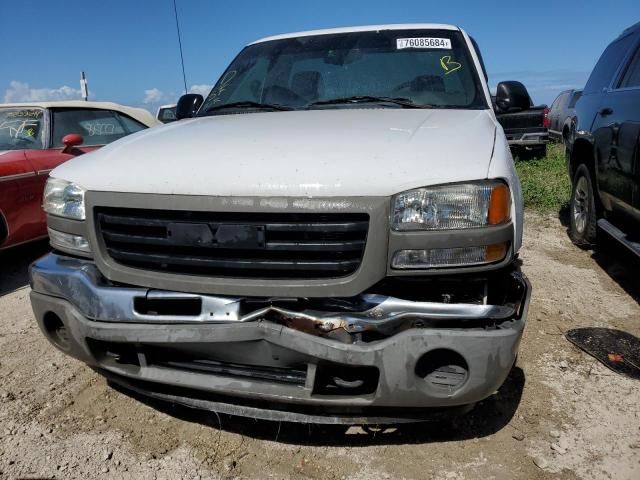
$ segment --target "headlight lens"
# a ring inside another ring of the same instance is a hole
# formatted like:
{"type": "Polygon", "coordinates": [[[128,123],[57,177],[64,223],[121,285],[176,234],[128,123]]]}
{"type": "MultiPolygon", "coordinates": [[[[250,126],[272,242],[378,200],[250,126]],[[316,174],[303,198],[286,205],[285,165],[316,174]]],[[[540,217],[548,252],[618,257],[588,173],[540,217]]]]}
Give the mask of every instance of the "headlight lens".
{"type": "Polygon", "coordinates": [[[499,182],[480,182],[421,188],[401,193],[395,196],[393,200],[392,221],[392,228],[399,231],[418,230],[444,230],[477,228],[486,226],[503,224],[510,219],[510,208],[511,200],[509,188],[506,184],[499,182]]]}
{"type": "Polygon", "coordinates": [[[54,178],[49,178],[45,187],[43,199],[43,209],[49,214],[79,220],[84,220],[86,216],[84,198],[85,190],[81,187],[65,180],[54,178]]]}

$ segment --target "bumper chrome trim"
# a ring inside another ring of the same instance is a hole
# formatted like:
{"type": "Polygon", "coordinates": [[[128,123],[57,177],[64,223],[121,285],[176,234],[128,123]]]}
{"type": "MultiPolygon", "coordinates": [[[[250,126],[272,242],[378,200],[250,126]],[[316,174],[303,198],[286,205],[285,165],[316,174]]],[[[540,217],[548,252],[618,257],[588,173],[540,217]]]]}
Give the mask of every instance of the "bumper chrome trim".
{"type": "Polygon", "coordinates": [[[106,283],[92,261],[50,254],[31,265],[31,284],[34,292],[66,299],[86,317],[95,321],[129,323],[199,324],[218,323],[244,323],[267,319],[309,332],[326,333],[340,329],[353,333],[368,331],[391,333],[406,323],[412,322],[411,326],[420,321],[439,322],[445,327],[447,320],[463,321],[506,320],[517,314],[518,303],[502,305],[454,304],[414,301],[376,294],[363,294],[353,299],[354,303],[362,306],[360,311],[339,311],[335,308],[324,311],[302,309],[298,311],[281,306],[286,302],[275,299],[265,299],[266,305],[244,314],[243,298],[163,291],[136,287],[117,286],[106,283]],[[136,297],[154,300],[170,300],[199,299],[202,304],[200,315],[150,315],[137,312],[134,305],[136,297]]]}

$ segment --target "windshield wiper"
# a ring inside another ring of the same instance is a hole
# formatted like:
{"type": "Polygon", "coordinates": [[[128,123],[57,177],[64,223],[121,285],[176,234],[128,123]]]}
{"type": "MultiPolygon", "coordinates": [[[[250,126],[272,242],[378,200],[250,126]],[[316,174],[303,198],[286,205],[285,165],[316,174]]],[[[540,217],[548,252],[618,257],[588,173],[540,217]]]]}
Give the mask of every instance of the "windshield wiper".
{"type": "Polygon", "coordinates": [[[319,101],[308,104],[307,107],[327,105],[349,104],[364,103],[391,103],[406,108],[432,108],[435,106],[426,104],[425,105],[417,104],[409,99],[400,97],[373,96],[365,95],[361,95],[359,96],[352,96],[319,101]]]}
{"type": "Polygon", "coordinates": [[[237,109],[247,108],[268,110],[283,111],[294,110],[294,108],[292,107],[276,104],[263,103],[251,101],[240,101],[236,102],[229,103],[225,104],[217,105],[208,108],[204,113],[207,114],[211,112],[226,109],[239,108],[237,109]]]}

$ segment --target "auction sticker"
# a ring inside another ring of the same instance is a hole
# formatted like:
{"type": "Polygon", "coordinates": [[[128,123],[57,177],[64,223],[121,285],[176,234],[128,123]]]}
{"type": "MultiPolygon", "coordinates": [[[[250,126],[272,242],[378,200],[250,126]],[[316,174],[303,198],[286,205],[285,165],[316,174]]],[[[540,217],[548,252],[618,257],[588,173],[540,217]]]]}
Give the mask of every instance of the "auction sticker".
{"type": "Polygon", "coordinates": [[[451,40],[446,38],[431,38],[424,37],[420,38],[397,38],[397,49],[418,48],[426,48],[447,49],[451,49],[451,40]]]}

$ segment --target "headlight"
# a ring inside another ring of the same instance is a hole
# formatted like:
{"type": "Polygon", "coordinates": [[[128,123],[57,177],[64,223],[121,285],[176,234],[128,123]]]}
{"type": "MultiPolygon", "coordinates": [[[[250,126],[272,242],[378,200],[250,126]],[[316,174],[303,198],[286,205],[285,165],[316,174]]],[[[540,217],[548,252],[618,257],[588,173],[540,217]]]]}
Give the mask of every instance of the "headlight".
{"type": "Polygon", "coordinates": [[[45,187],[43,199],[43,207],[46,213],[77,220],[85,220],[84,188],[67,181],[55,178],[49,178],[45,187]]]}
{"type": "Polygon", "coordinates": [[[485,182],[458,184],[421,188],[401,193],[393,197],[392,222],[392,228],[399,231],[418,230],[442,230],[475,228],[506,223],[510,218],[511,195],[508,186],[503,182],[485,182]]]}

